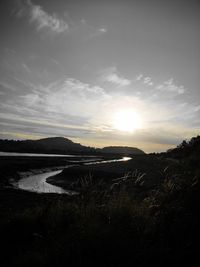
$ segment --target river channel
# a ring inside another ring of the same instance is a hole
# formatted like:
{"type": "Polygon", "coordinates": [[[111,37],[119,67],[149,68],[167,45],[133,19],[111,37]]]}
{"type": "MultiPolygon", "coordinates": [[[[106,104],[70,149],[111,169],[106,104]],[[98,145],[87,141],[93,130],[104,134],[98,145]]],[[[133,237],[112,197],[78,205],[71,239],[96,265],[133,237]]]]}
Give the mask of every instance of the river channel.
{"type": "MultiPolygon", "coordinates": [[[[46,179],[52,176],[59,174],[64,169],[44,172],[43,173],[35,174],[33,174],[22,178],[18,181],[12,184],[15,186],[15,187],[24,190],[40,193],[52,193],[63,194],[67,194],[71,195],[75,193],[76,192],[69,191],[57,186],[52,185],[46,182],[46,179]]],[[[93,162],[95,161],[84,163],[85,165],[94,164],[98,164],[114,162],[123,161],[127,161],[131,159],[130,157],[124,157],[120,159],[105,160],[103,161],[99,161],[93,162]]],[[[65,166],[68,168],[74,166],[74,165],[65,166]]]]}

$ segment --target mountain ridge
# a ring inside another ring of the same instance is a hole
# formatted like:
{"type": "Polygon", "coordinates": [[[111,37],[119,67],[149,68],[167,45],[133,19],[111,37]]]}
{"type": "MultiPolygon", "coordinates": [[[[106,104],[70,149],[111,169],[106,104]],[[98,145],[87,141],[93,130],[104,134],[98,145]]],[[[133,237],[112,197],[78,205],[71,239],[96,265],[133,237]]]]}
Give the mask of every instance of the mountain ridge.
{"type": "Polygon", "coordinates": [[[43,139],[33,140],[4,140],[0,139],[0,151],[6,152],[37,153],[43,153],[60,154],[79,153],[79,154],[83,153],[90,154],[102,153],[108,154],[106,153],[119,154],[136,154],[134,155],[142,154],[146,153],[140,149],[135,147],[121,146],[110,146],[102,148],[96,148],[88,146],[81,145],[80,143],[76,143],[69,139],[64,137],[48,137],[43,139]]]}

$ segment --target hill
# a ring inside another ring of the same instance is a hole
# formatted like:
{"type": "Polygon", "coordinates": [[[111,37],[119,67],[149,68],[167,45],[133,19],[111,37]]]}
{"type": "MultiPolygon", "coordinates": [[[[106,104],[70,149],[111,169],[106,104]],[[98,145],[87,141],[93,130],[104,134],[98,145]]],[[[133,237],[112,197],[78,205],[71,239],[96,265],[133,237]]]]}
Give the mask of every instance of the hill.
{"type": "Polygon", "coordinates": [[[105,147],[101,149],[101,152],[104,153],[122,154],[133,154],[137,155],[141,154],[145,154],[144,151],[143,151],[139,149],[134,147],[120,146],[107,146],[109,147],[105,147]]]}
{"type": "Polygon", "coordinates": [[[31,153],[44,153],[59,154],[80,153],[94,153],[95,149],[93,148],[81,145],[82,144],[72,142],[71,140],[63,137],[53,137],[51,138],[47,138],[36,140],[24,140],[20,141],[10,140],[0,140],[0,151],[9,152],[31,153]]]}
{"type": "Polygon", "coordinates": [[[126,147],[106,147],[102,149],[85,146],[74,142],[67,138],[61,137],[50,137],[52,138],[47,138],[36,140],[21,140],[23,141],[15,140],[0,140],[0,151],[7,152],[31,153],[40,153],[63,154],[71,154],[69,153],[78,154],[93,154],[100,153],[105,154],[109,153],[116,154],[144,154],[144,152],[138,148],[126,147]]]}
{"type": "Polygon", "coordinates": [[[192,158],[198,158],[200,153],[200,136],[197,136],[192,138],[189,141],[183,140],[181,144],[179,144],[176,148],[168,150],[166,153],[166,155],[168,155],[177,159],[192,158]]]}

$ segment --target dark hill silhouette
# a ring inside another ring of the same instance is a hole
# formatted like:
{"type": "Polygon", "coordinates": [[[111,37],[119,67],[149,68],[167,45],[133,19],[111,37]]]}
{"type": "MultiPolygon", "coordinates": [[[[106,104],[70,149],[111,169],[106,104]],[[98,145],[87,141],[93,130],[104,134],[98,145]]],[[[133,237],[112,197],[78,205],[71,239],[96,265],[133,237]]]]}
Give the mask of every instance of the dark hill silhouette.
{"type": "Polygon", "coordinates": [[[79,143],[75,143],[68,138],[60,137],[50,137],[52,138],[47,138],[36,140],[25,140],[21,141],[11,140],[0,140],[0,151],[9,152],[32,153],[40,153],[63,154],[71,154],[69,153],[78,154],[84,153],[87,154],[93,154],[100,153],[105,154],[109,153],[116,154],[144,154],[144,152],[138,148],[128,147],[106,147],[102,149],[84,146],[79,143]]]}
{"type": "Polygon", "coordinates": [[[86,151],[89,152],[95,149],[88,147],[82,145],[78,143],[75,143],[69,139],[62,137],[53,137],[51,138],[47,138],[41,139],[34,141],[37,145],[46,150],[52,151],[61,151],[65,152],[67,151],[82,152],[86,151]]]}
{"type": "Polygon", "coordinates": [[[190,139],[189,141],[183,140],[182,143],[175,148],[167,151],[167,152],[162,154],[166,157],[174,158],[183,164],[187,169],[192,171],[196,170],[198,172],[198,176],[200,172],[200,136],[198,136],[190,139]]]}
{"type": "Polygon", "coordinates": [[[116,153],[123,154],[144,154],[144,151],[143,151],[139,149],[134,147],[120,146],[107,146],[109,147],[105,147],[101,149],[101,152],[106,153],[111,153],[116,154],[114,153],[118,154],[116,153]]]}
{"type": "Polygon", "coordinates": [[[84,146],[78,143],[75,143],[68,139],[63,137],[54,137],[50,138],[46,138],[37,140],[25,140],[21,141],[9,140],[0,140],[0,151],[11,152],[40,153],[64,154],[73,153],[95,153],[95,149],[90,147],[84,146]]]}
{"type": "Polygon", "coordinates": [[[175,148],[170,150],[168,150],[166,154],[178,159],[182,159],[186,157],[198,157],[200,154],[200,136],[199,136],[191,138],[192,139],[187,142],[186,140],[181,141],[183,142],[175,148]]]}

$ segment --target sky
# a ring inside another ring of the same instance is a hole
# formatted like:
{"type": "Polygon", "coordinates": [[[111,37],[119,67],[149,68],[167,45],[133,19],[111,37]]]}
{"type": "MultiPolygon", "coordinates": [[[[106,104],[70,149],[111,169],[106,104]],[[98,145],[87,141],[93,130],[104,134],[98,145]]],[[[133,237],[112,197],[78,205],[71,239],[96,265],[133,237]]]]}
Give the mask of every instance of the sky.
{"type": "Polygon", "coordinates": [[[97,147],[112,145],[134,146],[149,152],[165,151],[176,146],[184,139],[188,139],[200,133],[200,72],[200,38],[199,34],[200,18],[200,2],[193,0],[184,1],[174,0],[165,1],[161,0],[81,0],[9,0],[0,2],[0,31],[1,35],[0,54],[0,139],[36,139],[57,136],[63,136],[85,145],[97,147]],[[122,129],[122,123],[126,123],[127,129],[122,129]]]}

